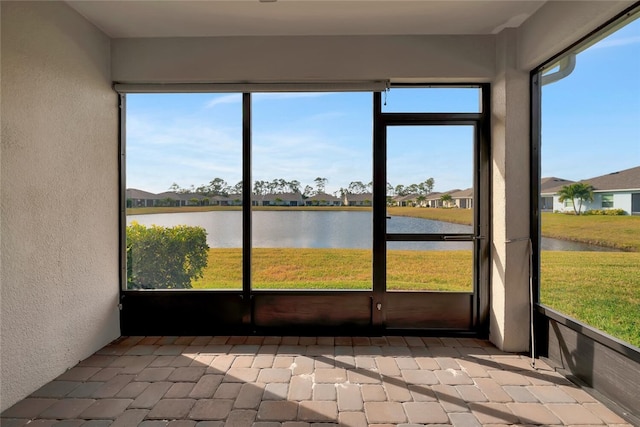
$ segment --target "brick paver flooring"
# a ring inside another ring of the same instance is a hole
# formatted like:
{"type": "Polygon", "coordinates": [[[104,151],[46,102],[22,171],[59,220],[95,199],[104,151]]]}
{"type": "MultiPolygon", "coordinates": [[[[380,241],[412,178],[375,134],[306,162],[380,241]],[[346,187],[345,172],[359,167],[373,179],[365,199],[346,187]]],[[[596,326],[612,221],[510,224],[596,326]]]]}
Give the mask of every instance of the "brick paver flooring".
{"type": "Polygon", "coordinates": [[[284,427],[340,425],[344,426],[433,425],[473,426],[490,425],[562,425],[631,426],[601,403],[540,361],[532,369],[528,357],[501,352],[485,341],[472,339],[401,337],[218,337],[124,337],[105,347],[2,413],[0,423],[4,427],[29,425],[38,426],[184,426],[195,427],[218,426],[279,426],[284,427]]]}

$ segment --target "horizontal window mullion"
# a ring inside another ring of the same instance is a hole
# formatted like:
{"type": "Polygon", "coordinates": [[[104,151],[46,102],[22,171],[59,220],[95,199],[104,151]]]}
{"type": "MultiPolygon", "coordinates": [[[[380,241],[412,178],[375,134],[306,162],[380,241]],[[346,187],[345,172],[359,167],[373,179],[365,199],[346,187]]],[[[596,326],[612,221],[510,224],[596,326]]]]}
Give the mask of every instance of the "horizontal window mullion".
{"type": "Polygon", "coordinates": [[[474,241],[476,237],[472,234],[454,234],[450,233],[446,234],[430,234],[408,233],[386,233],[386,241],[434,241],[445,242],[449,241],[453,242],[468,241],[474,241]]]}
{"type": "Polygon", "coordinates": [[[444,126],[463,125],[476,125],[482,118],[482,113],[381,113],[381,119],[386,126],[403,125],[440,125],[444,126]]]}

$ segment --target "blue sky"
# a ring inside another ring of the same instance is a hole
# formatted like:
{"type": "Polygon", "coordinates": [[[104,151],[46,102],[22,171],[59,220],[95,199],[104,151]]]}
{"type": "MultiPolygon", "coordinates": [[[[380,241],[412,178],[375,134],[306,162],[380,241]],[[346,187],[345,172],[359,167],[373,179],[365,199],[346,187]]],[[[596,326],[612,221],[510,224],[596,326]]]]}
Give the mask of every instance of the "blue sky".
{"type": "Polygon", "coordinates": [[[578,55],[575,69],[567,78],[543,87],[542,106],[542,176],[553,176],[574,180],[590,178],[640,165],[640,19],[638,19],[578,55]]]}
{"type": "MultiPolygon", "coordinates": [[[[567,78],[543,87],[543,122],[542,175],[578,180],[640,165],[640,19],[578,55],[576,70],[567,78]]],[[[330,194],[353,181],[370,182],[372,177],[372,94],[364,93],[281,93],[253,95],[253,180],[287,179],[313,186],[315,177],[328,178],[327,189],[330,194]]],[[[240,94],[165,94],[161,95],[128,95],[127,100],[127,187],[156,192],[166,191],[174,181],[182,187],[204,185],[216,177],[224,178],[231,186],[241,180],[241,157],[242,123],[240,94]]],[[[472,132],[470,127],[395,127],[388,130],[388,180],[393,185],[418,183],[433,176],[436,192],[471,187],[472,132]]],[[[418,90],[392,89],[387,95],[384,111],[478,111],[478,91],[460,89],[418,90]]]]}

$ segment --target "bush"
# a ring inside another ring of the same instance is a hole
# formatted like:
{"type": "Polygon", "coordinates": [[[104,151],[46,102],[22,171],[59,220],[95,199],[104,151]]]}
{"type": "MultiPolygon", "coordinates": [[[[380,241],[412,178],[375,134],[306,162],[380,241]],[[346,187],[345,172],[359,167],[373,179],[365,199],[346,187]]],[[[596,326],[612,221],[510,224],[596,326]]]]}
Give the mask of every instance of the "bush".
{"type": "Polygon", "coordinates": [[[589,210],[584,213],[584,215],[600,215],[615,216],[619,216],[626,215],[626,211],[622,209],[595,209],[593,210],[589,210]]]}
{"type": "Polygon", "coordinates": [[[148,228],[135,222],[126,227],[127,281],[127,289],[184,289],[191,288],[191,281],[202,276],[208,260],[208,246],[206,242],[206,232],[204,228],[182,225],[171,227],[152,226],[148,228]]]}

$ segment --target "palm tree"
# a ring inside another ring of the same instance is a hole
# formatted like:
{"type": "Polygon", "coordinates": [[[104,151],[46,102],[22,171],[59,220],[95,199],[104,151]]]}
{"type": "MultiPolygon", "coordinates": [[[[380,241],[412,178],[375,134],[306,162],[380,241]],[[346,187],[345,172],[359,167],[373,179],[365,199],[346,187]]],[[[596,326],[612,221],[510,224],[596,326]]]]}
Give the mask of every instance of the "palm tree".
{"type": "Polygon", "coordinates": [[[318,193],[322,193],[325,192],[325,187],[329,179],[321,177],[317,177],[314,181],[316,184],[317,191],[318,193]]]}
{"type": "Polygon", "coordinates": [[[450,203],[453,199],[451,195],[449,194],[445,194],[440,197],[440,198],[443,203],[445,207],[449,207],[450,203]]]}
{"type": "Polygon", "coordinates": [[[581,183],[579,182],[563,186],[558,193],[560,202],[564,202],[566,200],[571,200],[575,214],[580,216],[583,202],[586,201],[593,201],[593,186],[586,183],[581,183]],[[576,209],[576,200],[578,200],[578,206],[576,209]]]}

